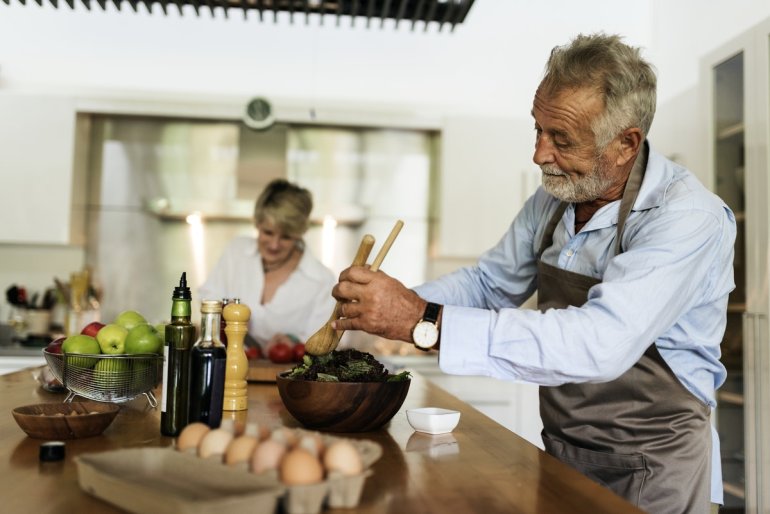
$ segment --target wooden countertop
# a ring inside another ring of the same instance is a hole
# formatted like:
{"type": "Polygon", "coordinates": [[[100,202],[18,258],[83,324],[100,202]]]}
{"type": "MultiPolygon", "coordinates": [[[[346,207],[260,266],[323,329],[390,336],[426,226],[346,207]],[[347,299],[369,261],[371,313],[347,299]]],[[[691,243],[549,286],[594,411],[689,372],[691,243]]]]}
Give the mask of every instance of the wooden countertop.
{"type": "MultiPolygon", "coordinates": [[[[386,427],[377,431],[352,436],[374,440],[383,446],[383,457],[373,465],[374,474],[367,481],[357,513],[556,513],[589,514],[642,512],[608,490],[594,483],[458,399],[416,374],[407,398],[401,410],[386,427]],[[435,406],[462,411],[460,423],[450,435],[428,436],[414,432],[406,421],[405,409],[422,406],[435,406]]],[[[66,513],[114,513],[118,509],[81,491],[73,458],[79,454],[131,447],[163,447],[172,445],[174,439],[161,436],[159,429],[159,411],[151,409],[143,396],[124,404],[117,418],[100,437],[66,441],[66,461],[59,463],[40,463],[38,459],[40,440],[28,438],[15,423],[11,414],[12,408],[34,403],[63,401],[65,395],[48,393],[37,386],[29,369],[0,376],[0,407],[4,412],[0,421],[0,492],[3,512],[66,513]]],[[[248,390],[250,409],[259,421],[270,425],[301,426],[284,408],[274,384],[251,384],[248,390]]],[[[325,509],[326,514],[351,513],[352,509],[342,510],[325,509]]]]}

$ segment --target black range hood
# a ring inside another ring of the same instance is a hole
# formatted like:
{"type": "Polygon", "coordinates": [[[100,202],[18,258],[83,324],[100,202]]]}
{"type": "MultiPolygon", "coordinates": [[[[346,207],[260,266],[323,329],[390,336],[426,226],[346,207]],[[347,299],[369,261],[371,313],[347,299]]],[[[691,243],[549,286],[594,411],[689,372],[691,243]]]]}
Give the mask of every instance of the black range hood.
{"type": "MultiPolygon", "coordinates": [[[[157,4],[165,15],[171,9],[177,9],[182,15],[184,6],[192,6],[198,16],[207,10],[213,17],[216,10],[222,10],[226,18],[230,10],[241,10],[246,18],[249,11],[257,11],[259,21],[276,21],[280,12],[288,13],[291,24],[300,20],[309,23],[310,15],[334,15],[338,26],[345,20],[355,27],[356,23],[364,23],[367,28],[374,26],[383,27],[387,19],[395,20],[398,27],[402,22],[410,24],[414,31],[418,22],[424,22],[423,30],[427,30],[428,23],[437,22],[440,32],[446,27],[452,32],[456,25],[463,22],[475,0],[78,0],[34,0],[39,6],[47,2],[57,8],[67,5],[70,9],[74,9],[76,3],[80,3],[88,9],[97,8],[106,9],[107,4],[112,4],[119,10],[132,10],[136,12],[143,4],[150,13],[157,4]]],[[[23,5],[32,4],[33,0],[17,0],[23,5]]],[[[323,26],[324,17],[320,16],[320,22],[323,26]]],[[[3,0],[6,4],[10,5],[11,0],[3,0]]]]}

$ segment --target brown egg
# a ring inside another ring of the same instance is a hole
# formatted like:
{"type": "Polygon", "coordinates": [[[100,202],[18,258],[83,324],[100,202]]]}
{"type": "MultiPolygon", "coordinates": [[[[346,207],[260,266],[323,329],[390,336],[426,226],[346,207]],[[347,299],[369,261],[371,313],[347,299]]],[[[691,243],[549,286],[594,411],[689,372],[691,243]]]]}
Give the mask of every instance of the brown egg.
{"type": "Polygon", "coordinates": [[[359,450],[351,443],[344,440],[340,440],[334,442],[326,448],[323,457],[323,462],[325,469],[329,472],[338,472],[347,476],[360,474],[363,470],[363,463],[359,450]]]}
{"type": "Polygon", "coordinates": [[[198,457],[207,458],[214,456],[223,456],[225,453],[228,446],[233,438],[233,434],[231,431],[221,428],[211,430],[204,435],[198,446],[198,457]]]}
{"type": "Polygon", "coordinates": [[[288,452],[281,461],[279,471],[280,480],[287,485],[299,485],[314,484],[322,481],[324,476],[323,467],[320,461],[308,451],[301,448],[297,448],[288,452]]]}
{"type": "Polygon", "coordinates": [[[270,429],[266,426],[264,425],[260,425],[259,428],[259,439],[260,441],[264,441],[270,438],[271,433],[270,429]]]}
{"type": "Polygon", "coordinates": [[[200,422],[196,422],[187,425],[178,436],[176,443],[177,450],[184,451],[197,448],[202,438],[210,431],[210,427],[204,423],[200,422]]]}
{"type": "Polygon", "coordinates": [[[286,445],[273,439],[268,439],[258,444],[252,455],[250,470],[256,474],[271,470],[277,470],[282,458],[286,454],[287,450],[286,445]]]}
{"type": "Polygon", "coordinates": [[[229,465],[236,465],[243,462],[250,462],[253,454],[258,444],[258,439],[251,435],[242,435],[232,440],[228,446],[224,458],[224,462],[229,465]]]}

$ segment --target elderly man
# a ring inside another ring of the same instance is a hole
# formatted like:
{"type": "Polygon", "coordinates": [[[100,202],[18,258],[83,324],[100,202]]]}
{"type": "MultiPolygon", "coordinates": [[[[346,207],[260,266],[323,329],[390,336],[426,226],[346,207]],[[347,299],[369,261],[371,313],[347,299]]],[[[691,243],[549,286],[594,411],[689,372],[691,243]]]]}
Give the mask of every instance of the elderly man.
{"type": "Polygon", "coordinates": [[[722,498],[717,438],[708,422],[716,391],[727,375],[719,360],[729,292],[734,288],[732,262],[736,228],[733,214],[718,197],[707,191],[689,171],[653,151],[646,140],[656,105],[656,77],[650,65],[618,37],[601,34],[576,37],[569,45],[553,49],[532,106],[536,137],[534,160],[543,172],[543,185],[530,197],[498,244],[480,257],[476,266],[460,270],[411,290],[384,273],[357,267],[344,270],[332,294],[345,302],[337,328],[361,330],[428,348],[440,346],[439,364],[446,373],[482,375],[540,383],[540,413],[544,424],[543,439],[546,451],[651,513],[703,513],[722,498]],[[537,291],[538,311],[516,308],[537,291]]]}

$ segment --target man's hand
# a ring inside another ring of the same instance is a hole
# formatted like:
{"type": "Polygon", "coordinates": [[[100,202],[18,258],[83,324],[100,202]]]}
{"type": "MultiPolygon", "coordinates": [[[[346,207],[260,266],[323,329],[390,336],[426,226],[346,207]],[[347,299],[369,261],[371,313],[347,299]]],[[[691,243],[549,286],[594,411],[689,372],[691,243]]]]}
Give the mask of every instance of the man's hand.
{"type": "Polygon", "coordinates": [[[412,342],[412,330],[421,318],[427,303],[413,291],[407,288],[400,282],[381,271],[373,272],[364,267],[350,267],[341,273],[338,284],[332,289],[332,294],[338,301],[345,302],[341,306],[341,319],[334,321],[331,326],[337,330],[360,330],[389,339],[412,342]]]}

